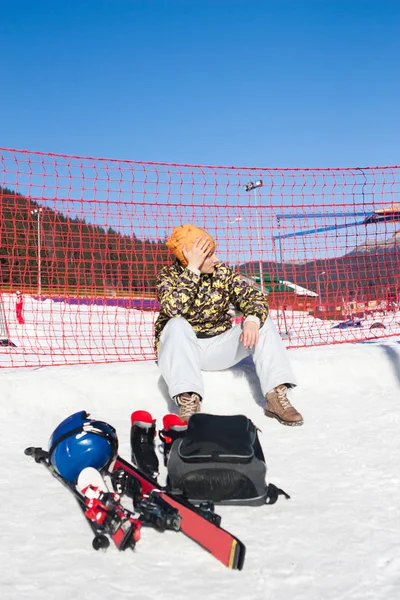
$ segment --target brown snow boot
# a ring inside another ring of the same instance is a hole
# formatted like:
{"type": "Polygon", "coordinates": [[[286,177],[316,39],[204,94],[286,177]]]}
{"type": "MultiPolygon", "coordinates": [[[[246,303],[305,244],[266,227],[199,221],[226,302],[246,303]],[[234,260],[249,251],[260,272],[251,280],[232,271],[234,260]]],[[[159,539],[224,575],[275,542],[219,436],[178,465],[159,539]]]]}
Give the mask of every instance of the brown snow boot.
{"type": "Polygon", "coordinates": [[[199,394],[192,392],[183,393],[176,396],[175,399],[176,402],[179,407],[179,415],[182,420],[187,421],[192,414],[199,413],[201,410],[201,398],[199,394]]]}
{"type": "Polygon", "coordinates": [[[287,396],[288,387],[283,384],[278,386],[266,394],[266,399],[267,401],[264,410],[265,415],[272,418],[276,418],[282,424],[290,426],[302,426],[304,421],[302,416],[291,404],[287,396]]]}

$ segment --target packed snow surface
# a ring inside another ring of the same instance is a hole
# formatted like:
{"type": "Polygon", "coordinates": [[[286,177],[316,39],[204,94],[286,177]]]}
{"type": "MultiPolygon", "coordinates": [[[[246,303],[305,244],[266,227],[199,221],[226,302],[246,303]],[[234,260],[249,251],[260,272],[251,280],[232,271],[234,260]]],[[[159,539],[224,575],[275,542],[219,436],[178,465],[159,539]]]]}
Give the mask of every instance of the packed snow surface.
{"type": "Polygon", "coordinates": [[[229,570],[182,534],[144,529],[135,551],[118,552],[112,545],[107,552],[95,552],[91,546],[92,535],[72,496],[47,471],[23,453],[30,445],[46,447],[51,433],[64,418],[81,409],[117,427],[121,455],[129,460],[130,413],[138,408],[151,411],[160,426],[164,414],[174,410],[155,361],[101,365],[85,365],[1,370],[1,434],[2,460],[0,465],[2,542],[0,549],[0,596],[3,600],[126,599],[145,600],[221,599],[326,600],[397,600],[400,596],[400,435],[400,340],[392,338],[361,343],[290,350],[290,357],[300,385],[290,393],[292,402],[305,417],[304,427],[289,428],[263,416],[263,399],[251,361],[245,361],[231,370],[204,374],[206,392],[202,411],[220,414],[247,414],[261,430],[260,437],[268,465],[268,479],[292,495],[290,500],[280,498],[277,504],[260,508],[217,507],[224,527],[239,537],[248,548],[244,568],[241,572],[229,570]]]}

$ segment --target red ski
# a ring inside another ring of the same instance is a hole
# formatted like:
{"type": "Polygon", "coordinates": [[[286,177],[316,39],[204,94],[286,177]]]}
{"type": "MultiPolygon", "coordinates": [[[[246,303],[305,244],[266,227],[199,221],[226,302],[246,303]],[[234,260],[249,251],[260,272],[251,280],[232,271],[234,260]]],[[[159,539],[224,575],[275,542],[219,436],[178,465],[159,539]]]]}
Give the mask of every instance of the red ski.
{"type": "Polygon", "coordinates": [[[119,456],[118,456],[109,469],[110,476],[116,481],[115,475],[122,473],[140,483],[141,493],[145,495],[157,493],[161,500],[178,511],[180,518],[180,529],[183,533],[210,553],[228,568],[241,570],[243,566],[245,557],[245,546],[240,540],[219,526],[220,519],[210,511],[205,511],[187,502],[180,496],[175,496],[163,490],[156,481],[142,472],[119,456]]]}

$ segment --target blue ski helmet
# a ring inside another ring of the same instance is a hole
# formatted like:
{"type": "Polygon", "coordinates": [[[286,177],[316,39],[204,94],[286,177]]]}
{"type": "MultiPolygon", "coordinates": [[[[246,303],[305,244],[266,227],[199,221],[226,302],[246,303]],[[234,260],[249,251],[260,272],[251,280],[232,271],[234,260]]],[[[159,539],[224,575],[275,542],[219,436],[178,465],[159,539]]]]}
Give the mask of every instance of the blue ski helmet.
{"type": "Polygon", "coordinates": [[[85,410],[72,415],[59,424],[51,436],[49,443],[49,460],[56,470],[63,478],[72,483],[76,482],[81,471],[87,467],[92,467],[98,470],[105,468],[116,456],[118,451],[118,441],[115,429],[110,425],[104,422],[91,419],[85,410]]]}

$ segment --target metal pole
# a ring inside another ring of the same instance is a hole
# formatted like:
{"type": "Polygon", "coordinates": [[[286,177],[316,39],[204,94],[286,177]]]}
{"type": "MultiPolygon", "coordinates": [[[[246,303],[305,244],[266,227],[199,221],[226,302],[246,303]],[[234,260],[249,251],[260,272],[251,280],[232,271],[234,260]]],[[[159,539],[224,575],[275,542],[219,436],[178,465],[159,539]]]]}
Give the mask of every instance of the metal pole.
{"type": "Polygon", "coordinates": [[[37,213],[38,238],[38,293],[39,299],[41,296],[41,247],[40,226],[40,219],[41,209],[39,209],[37,213]]]}
{"type": "Polygon", "coordinates": [[[322,302],[321,291],[320,280],[320,276],[321,276],[325,275],[325,271],[322,272],[318,274],[317,275],[317,292],[318,296],[317,303],[317,313],[319,313],[320,318],[326,318],[326,316],[322,302]]]}
{"type": "MultiPolygon", "coordinates": [[[[284,272],[283,265],[283,260],[282,243],[281,238],[280,219],[277,215],[277,221],[279,234],[278,238],[279,260],[280,266],[282,273],[282,280],[278,278],[282,282],[282,286],[284,286],[283,281],[283,276],[284,272]]],[[[282,306],[282,315],[284,324],[285,332],[281,334],[283,338],[289,337],[289,335],[284,308],[282,306]]],[[[277,307],[277,317],[278,329],[280,328],[279,319],[279,304],[277,307]]]]}
{"type": "Polygon", "coordinates": [[[261,240],[260,232],[261,228],[261,220],[257,198],[257,187],[255,187],[254,192],[256,215],[257,242],[258,242],[259,265],[260,283],[261,287],[261,291],[264,296],[265,292],[263,273],[262,257],[261,240]]]}
{"type": "Polygon", "coordinates": [[[278,241],[279,254],[279,258],[280,266],[282,270],[282,277],[283,275],[283,263],[282,246],[280,230],[280,219],[278,215],[277,220],[279,234],[278,241]]]}
{"type": "Polygon", "coordinates": [[[259,210],[259,204],[257,201],[257,188],[262,187],[264,182],[260,179],[255,181],[256,182],[251,181],[247,184],[243,186],[246,192],[250,192],[254,189],[254,199],[256,218],[256,229],[258,249],[259,259],[260,288],[263,294],[265,294],[265,290],[263,274],[262,259],[261,236],[260,237],[261,225],[261,216],[259,210]]]}
{"type": "MultiPolygon", "coordinates": [[[[281,246],[281,239],[280,226],[280,222],[279,217],[277,217],[278,233],[278,258],[280,265],[282,261],[281,254],[282,253],[281,246]]],[[[279,309],[279,305],[277,305],[277,324],[278,330],[280,333],[280,324],[279,309]]],[[[278,281],[280,281],[280,279],[278,276],[278,281]]]]}
{"type": "Polygon", "coordinates": [[[40,224],[40,217],[42,210],[42,208],[38,208],[40,209],[35,209],[31,210],[31,214],[37,216],[37,227],[38,247],[38,296],[41,297],[41,247],[40,224]]]}
{"type": "Polygon", "coordinates": [[[325,273],[325,271],[318,274],[317,275],[317,290],[319,302],[321,304],[322,302],[320,286],[320,279],[319,281],[320,276],[324,275],[325,273]]]}

